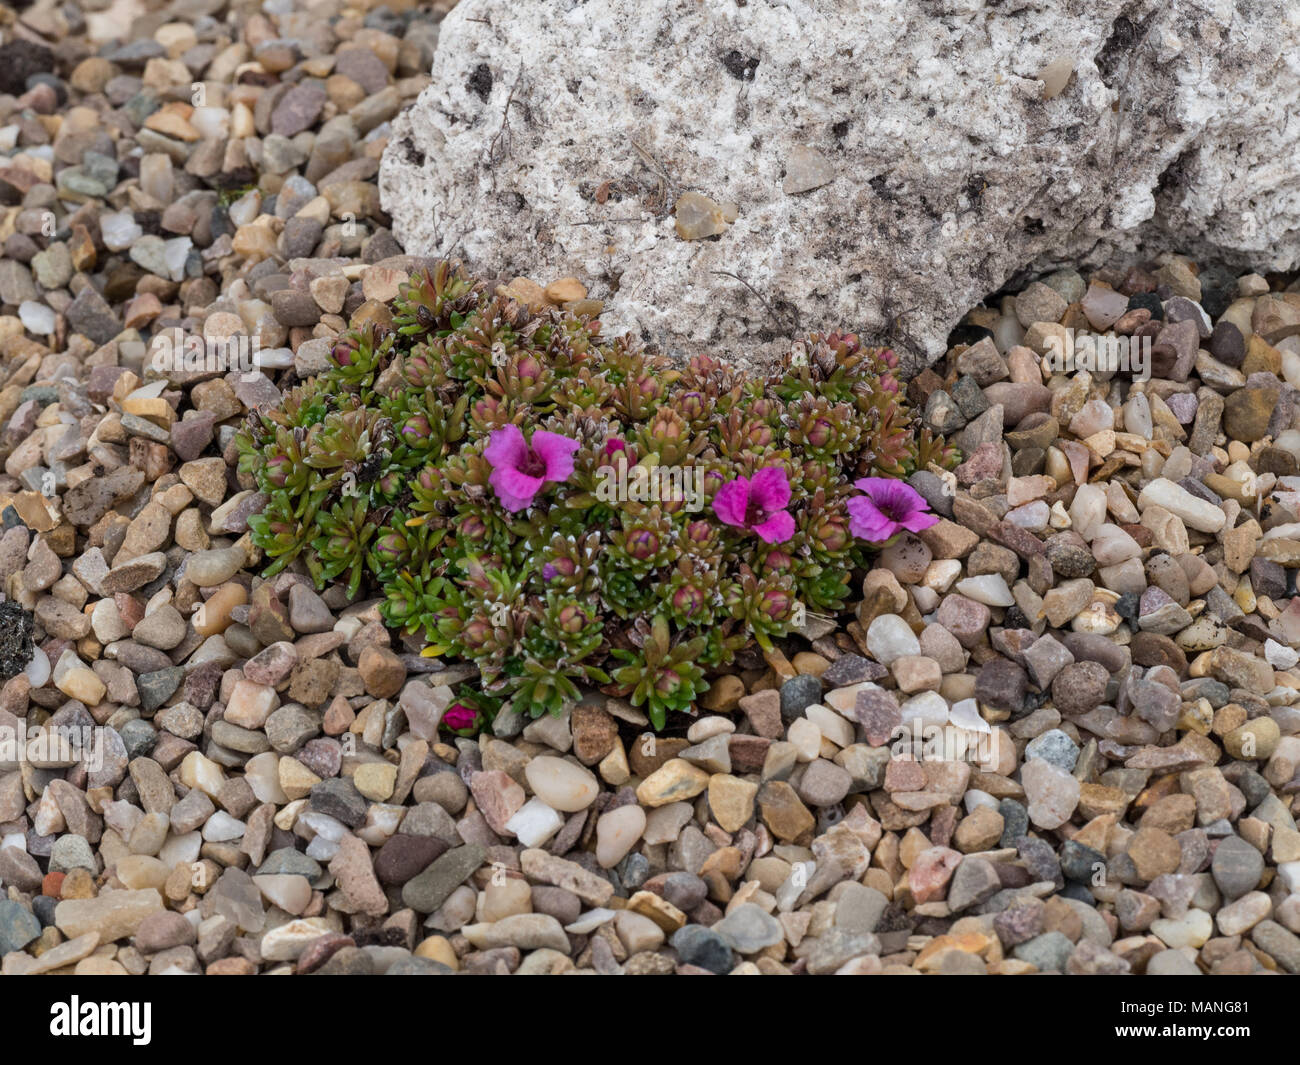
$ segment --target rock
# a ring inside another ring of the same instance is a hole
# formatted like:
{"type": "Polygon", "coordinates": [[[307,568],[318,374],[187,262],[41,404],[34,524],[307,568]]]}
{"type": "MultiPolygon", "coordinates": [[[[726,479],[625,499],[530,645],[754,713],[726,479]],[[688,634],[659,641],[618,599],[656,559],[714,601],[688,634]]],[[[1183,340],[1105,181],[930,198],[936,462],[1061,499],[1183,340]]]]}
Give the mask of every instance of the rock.
{"type": "MultiPolygon", "coordinates": [[[[382,203],[404,248],[424,255],[464,250],[470,261],[512,275],[583,273],[613,243],[620,281],[617,291],[591,293],[605,301],[606,329],[648,330],[671,353],[729,350],[763,361],[786,349],[793,320],[851,320],[867,333],[887,331],[893,314],[882,281],[909,292],[909,331],[917,348],[905,371],[943,352],[948,328],[974,303],[1040,257],[1058,262],[1099,245],[1128,250],[1145,238],[1195,254],[1258,255],[1269,269],[1288,270],[1300,262],[1298,209],[1265,179],[1268,163],[1293,148],[1296,136],[1278,99],[1277,72],[1296,36],[1277,1],[1194,38],[1178,31],[1178,10],[1158,9],[1132,38],[1117,32],[1107,9],[1065,17],[1053,10],[999,13],[974,36],[925,8],[901,17],[856,0],[839,0],[802,15],[773,2],[738,10],[708,5],[681,9],[666,23],[659,8],[607,0],[558,22],[546,0],[462,2],[441,25],[431,84],[413,108],[397,117],[380,172],[382,203]],[[890,53],[912,71],[943,55],[949,92],[938,119],[944,130],[884,171],[875,162],[897,156],[893,129],[934,126],[929,99],[887,70],[864,66],[855,94],[814,91],[821,67],[807,40],[842,40],[855,58],[890,53]],[[1046,56],[1022,49],[1023,41],[1071,41],[1072,78],[1053,100],[1041,99],[1046,56]],[[682,239],[672,226],[671,208],[687,190],[713,204],[712,242],[682,239]],[[1028,150],[1071,159],[1071,187],[1046,186],[1007,161],[1028,150]],[[577,57],[604,55],[613,39],[624,52],[619,63],[588,63],[581,107],[570,106],[569,71],[577,57]],[[641,127],[634,102],[647,85],[656,86],[655,135],[631,140],[624,131],[641,127]],[[598,175],[633,174],[631,195],[592,199],[598,175]],[[1181,46],[1158,63],[1133,60],[1140,44],[1169,37],[1181,46]],[[949,205],[965,219],[951,234],[936,234],[929,204],[949,205]],[[1121,87],[1127,107],[1156,119],[1133,131],[1112,104],[1121,87]],[[771,287],[784,275],[822,278],[814,294],[771,287]],[[873,122],[863,121],[858,101],[865,96],[889,101],[873,122]],[[858,259],[841,254],[846,233],[871,251],[858,259]],[[554,218],[593,218],[600,225],[551,227],[554,218]],[[792,312],[773,323],[772,298],[792,301],[792,312]],[[514,237],[521,229],[547,236],[524,249],[514,237]],[[997,238],[977,248],[964,234],[977,231],[997,238]],[[893,234],[887,243],[865,238],[884,224],[893,234]],[[530,124],[512,119],[521,102],[529,107],[530,124]],[[508,158],[510,176],[482,162],[508,158]],[[1236,91],[1230,102],[1215,87],[1230,82],[1236,91]],[[484,21],[500,28],[489,40],[479,32],[484,21]],[[450,230],[433,220],[450,217],[464,223],[450,230]],[[727,48],[699,48],[700,41],[726,41],[727,48]],[[520,63],[531,77],[516,85],[520,63]],[[776,325],[777,340],[757,335],[776,325]]],[[[1170,272],[1188,292],[1197,279],[1170,272]]]]}
{"type": "Polygon", "coordinates": [[[108,891],[94,898],[66,900],[59,902],[54,911],[54,923],[67,937],[74,937],[93,932],[98,934],[101,942],[109,942],[134,935],[147,917],[163,909],[163,899],[155,889],[108,891]]]}
{"type": "Polygon", "coordinates": [[[683,963],[693,965],[719,975],[729,973],[735,963],[731,946],[719,931],[698,925],[689,925],[675,932],[670,941],[683,963]]]}
{"type": "Polygon", "coordinates": [[[437,910],[459,885],[476,869],[481,865],[486,855],[483,848],[474,844],[466,844],[446,852],[415,877],[411,878],[403,885],[401,895],[403,904],[422,913],[431,913],[437,910]]]}
{"type": "Polygon", "coordinates": [[[1056,828],[1068,821],[1078,802],[1080,791],[1079,781],[1066,771],[1041,759],[1035,759],[1026,763],[1021,770],[1021,777],[1029,803],[1029,818],[1037,827],[1047,829],[1056,828]]]}
{"type": "Polygon", "coordinates": [[[1235,834],[1218,842],[1211,864],[1211,872],[1216,884],[1227,899],[1235,899],[1254,889],[1259,882],[1264,870],[1264,858],[1255,847],[1235,834]]]}
{"type": "Polygon", "coordinates": [[[703,791],[708,785],[710,775],[680,758],[674,758],[666,762],[643,780],[637,790],[637,798],[644,805],[656,807],[691,798],[703,791]]]}
{"type": "Polygon", "coordinates": [[[20,951],[41,935],[41,924],[32,911],[18,902],[8,899],[0,899],[0,957],[12,951],[20,951]]]}
{"type": "Polygon", "coordinates": [[[752,954],[783,941],[784,934],[780,924],[775,918],[753,903],[744,903],[731,910],[723,920],[712,926],[712,930],[733,950],[741,954],[752,954]]]}
{"type": "Polygon", "coordinates": [[[594,802],[599,792],[599,782],[592,772],[563,759],[544,756],[532,759],[525,768],[525,774],[530,788],[539,799],[554,809],[566,812],[573,812],[584,809],[594,802]]]}
{"type": "Polygon", "coordinates": [[[1016,946],[1012,953],[1016,958],[1034,965],[1041,972],[1063,972],[1075,945],[1060,931],[1051,931],[1035,937],[1016,946]]]}

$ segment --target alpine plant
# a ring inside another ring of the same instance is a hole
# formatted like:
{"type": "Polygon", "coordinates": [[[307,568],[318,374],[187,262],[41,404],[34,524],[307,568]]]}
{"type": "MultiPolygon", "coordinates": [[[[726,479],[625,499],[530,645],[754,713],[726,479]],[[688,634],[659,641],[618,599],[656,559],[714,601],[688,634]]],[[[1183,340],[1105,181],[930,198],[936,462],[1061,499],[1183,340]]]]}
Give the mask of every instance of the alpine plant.
{"type": "Polygon", "coordinates": [[[669,712],[690,712],[714,675],[752,642],[766,650],[811,615],[833,615],[845,607],[855,575],[880,543],[938,520],[900,479],[917,468],[952,468],[957,453],[915,423],[897,377],[893,351],[867,347],[853,333],[812,334],[768,377],[748,376],[705,354],[680,369],[627,336],[605,339],[596,316],[559,310],[531,311],[445,263],[415,274],[401,289],[387,318],[353,330],[335,342],[329,370],[292,388],[280,409],[253,412],[237,438],[240,477],[269,500],[249,524],[272,574],[292,565],[321,586],[343,581],[349,595],[378,594],[384,619],[415,650],[472,661],[482,673],[478,695],[466,693],[449,728],[472,735],[507,701],[526,714],[557,713],[592,687],[645,707],[656,728],[663,728],[669,712]]]}

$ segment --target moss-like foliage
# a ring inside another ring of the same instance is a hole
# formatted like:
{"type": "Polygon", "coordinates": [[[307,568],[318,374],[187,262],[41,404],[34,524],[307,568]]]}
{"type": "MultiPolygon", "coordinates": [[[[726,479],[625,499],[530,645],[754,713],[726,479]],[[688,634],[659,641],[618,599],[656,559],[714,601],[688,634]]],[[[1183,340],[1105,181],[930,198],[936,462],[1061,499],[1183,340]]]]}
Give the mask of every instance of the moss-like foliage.
{"type": "Polygon", "coordinates": [[[586,685],[631,698],[662,728],[668,711],[688,710],[718,670],[752,639],[766,649],[809,614],[840,611],[872,546],[853,538],[847,505],[856,477],[900,477],[928,463],[951,467],[955,454],[912,422],[888,350],[864,348],[853,334],[812,335],[768,378],[747,377],[706,356],[680,368],[647,353],[630,336],[604,339],[597,319],[556,309],[537,314],[484,288],[450,264],[414,275],[394,302],[392,327],[370,325],[339,340],[330,370],[290,391],[281,410],[254,414],[239,437],[240,471],[253,476],[270,503],[249,523],[273,573],[296,561],[318,582],[345,581],[351,594],[374,589],[387,624],[428,644],[427,653],[467,658],[481,669],[484,692],[535,716],[558,711],[586,685]]]}

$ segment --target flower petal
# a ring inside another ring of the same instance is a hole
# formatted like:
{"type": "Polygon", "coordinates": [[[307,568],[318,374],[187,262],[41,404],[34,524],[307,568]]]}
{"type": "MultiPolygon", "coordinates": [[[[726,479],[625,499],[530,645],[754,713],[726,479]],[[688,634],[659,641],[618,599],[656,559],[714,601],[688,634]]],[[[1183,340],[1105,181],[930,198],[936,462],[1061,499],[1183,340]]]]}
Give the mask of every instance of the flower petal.
{"type": "Polygon", "coordinates": [[[751,484],[747,478],[738,477],[719,488],[713,501],[713,509],[718,518],[726,524],[744,528],[751,484]]]}
{"type": "Polygon", "coordinates": [[[521,430],[517,425],[511,424],[492,431],[489,436],[489,443],[484,452],[484,456],[494,468],[510,467],[519,468],[524,462],[527,456],[527,447],[521,430]]]}
{"type": "MultiPolygon", "coordinates": [[[[865,489],[879,507],[892,515],[901,522],[905,517],[917,512],[927,512],[928,505],[923,497],[904,481],[890,478],[868,478],[862,480],[872,482],[871,486],[865,489]]],[[[861,480],[857,486],[862,487],[861,480]]]]}
{"type": "Polygon", "coordinates": [[[892,536],[898,529],[898,525],[879,510],[869,496],[860,496],[848,500],[846,505],[850,515],[850,531],[854,537],[874,543],[880,543],[892,536]]]}
{"type": "Polygon", "coordinates": [[[780,510],[770,516],[763,522],[754,526],[754,531],[765,543],[782,543],[790,539],[795,529],[795,523],[793,517],[786,511],[780,510]]]}
{"type": "Polygon", "coordinates": [[[572,475],[574,468],[573,454],[579,449],[580,445],[578,441],[562,435],[542,430],[533,433],[531,444],[533,450],[545,463],[544,480],[552,482],[562,482],[572,475]]]}
{"type": "Polygon", "coordinates": [[[930,512],[920,511],[913,511],[900,522],[901,526],[914,534],[938,524],[939,516],[930,512]]]}
{"type": "Polygon", "coordinates": [[[543,485],[543,479],[529,476],[514,468],[502,466],[493,470],[489,480],[503,506],[508,510],[514,512],[522,510],[530,506],[543,485]]]}
{"type": "Polygon", "coordinates": [[[791,491],[785,468],[778,466],[761,468],[754,475],[750,483],[750,495],[764,513],[769,513],[783,509],[788,505],[791,495],[791,491]]]}

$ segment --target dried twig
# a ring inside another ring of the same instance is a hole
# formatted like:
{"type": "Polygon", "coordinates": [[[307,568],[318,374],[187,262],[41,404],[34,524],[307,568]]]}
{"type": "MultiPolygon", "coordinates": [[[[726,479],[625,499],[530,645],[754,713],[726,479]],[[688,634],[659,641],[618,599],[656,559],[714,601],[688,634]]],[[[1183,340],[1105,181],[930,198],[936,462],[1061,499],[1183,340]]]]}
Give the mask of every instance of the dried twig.
{"type": "Polygon", "coordinates": [[[782,301],[785,306],[789,308],[791,321],[787,322],[783,320],[771,303],[752,285],[742,277],[733,272],[724,270],[713,270],[714,275],[729,277],[741,283],[761,302],[768,312],[778,330],[785,331],[795,334],[802,331],[800,317],[797,307],[788,301],[782,301]]]}
{"type": "MultiPolygon", "coordinates": [[[[516,92],[522,79],[523,71],[522,65],[511,88],[503,109],[501,125],[485,150],[485,160],[489,170],[497,165],[497,147],[502,138],[507,133],[510,109],[515,101],[516,92]]],[[[505,152],[508,154],[508,140],[505,152]]]]}

